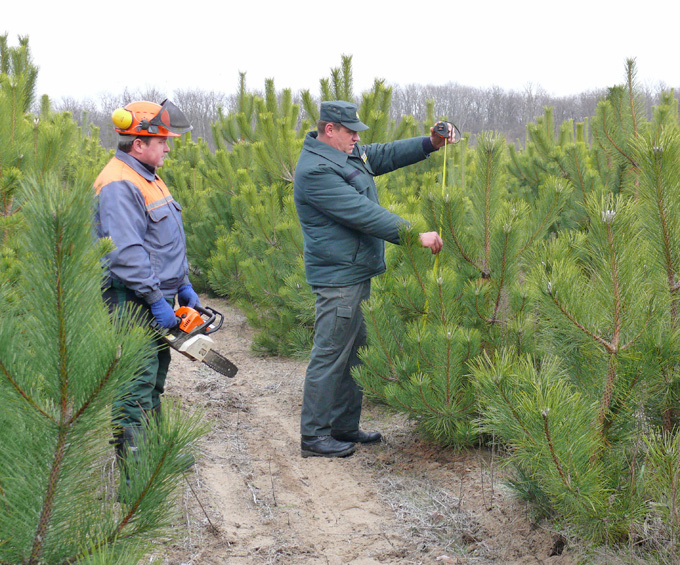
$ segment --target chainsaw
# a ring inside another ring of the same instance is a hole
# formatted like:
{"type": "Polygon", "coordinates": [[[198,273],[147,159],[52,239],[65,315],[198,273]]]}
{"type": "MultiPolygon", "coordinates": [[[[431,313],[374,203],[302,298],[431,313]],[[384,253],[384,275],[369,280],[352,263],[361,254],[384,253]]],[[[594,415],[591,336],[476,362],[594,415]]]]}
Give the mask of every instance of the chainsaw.
{"type": "Polygon", "coordinates": [[[217,372],[230,378],[235,376],[238,369],[231,361],[212,349],[214,341],[208,336],[221,328],[224,316],[213,308],[196,305],[194,309],[184,306],[175,310],[175,314],[178,319],[178,325],[170,329],[163,328],[153,323],[154,328],[168,345],[192,360],[202,362],[217,372]]]}

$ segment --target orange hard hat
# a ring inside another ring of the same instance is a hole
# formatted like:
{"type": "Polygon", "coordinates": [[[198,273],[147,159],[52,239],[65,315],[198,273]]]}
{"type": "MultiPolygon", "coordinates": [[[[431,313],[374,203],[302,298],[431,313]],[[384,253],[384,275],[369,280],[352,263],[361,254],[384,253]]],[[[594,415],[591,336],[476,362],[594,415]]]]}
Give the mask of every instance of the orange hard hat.
{"type": "Polygon", "coordinates": [[[172,102],[165,100],[161,105],[147,101],[140,101],[129,103],[125,107],[116,109],[112,114],[112,120],[118,133],[125,135],[148,136],[178,137],[192,129],[185,115],[172,102]]]}

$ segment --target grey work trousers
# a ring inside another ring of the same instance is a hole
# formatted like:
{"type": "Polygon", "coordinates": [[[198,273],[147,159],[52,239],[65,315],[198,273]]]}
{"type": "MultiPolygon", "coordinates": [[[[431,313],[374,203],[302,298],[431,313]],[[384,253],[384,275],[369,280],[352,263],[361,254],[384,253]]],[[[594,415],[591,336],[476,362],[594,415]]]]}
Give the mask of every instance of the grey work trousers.
{"type": "Polygon", "coordinates": [[[331,431],[343,432],[358,430],[363,396],[361,388],[351,376],[351,368],[360,364],[357,351],[366,344],[367,334],[360,303],[370,298],[371,281],[367,280],[356,285],[341,287],[311,287],[316,296],[316,310],[314,339],[304,385],[301,415],[301,434],[305,436],[320,436],[329,435],[331,431]]]}

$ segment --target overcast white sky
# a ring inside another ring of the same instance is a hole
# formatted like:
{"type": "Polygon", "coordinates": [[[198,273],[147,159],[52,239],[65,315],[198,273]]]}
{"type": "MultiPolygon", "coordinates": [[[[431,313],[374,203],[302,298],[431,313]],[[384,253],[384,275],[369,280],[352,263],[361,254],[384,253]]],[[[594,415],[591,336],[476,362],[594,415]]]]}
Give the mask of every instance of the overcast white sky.
{"type": "Polygon", "coordinates": [[[276,88],[307,89],[318,96],[320,79],[330,76],[330,68],[340,67],[342,55],[352,55],[355,94],[369,88],[377,77],[392,85],[456,83],[474,87],[498,86],[508,91],[542,87],[550,94],[560,96],[621,84],[624,80],[625,60],[632,57],[637,61],[638,81],[645,85],[680,87],[677,46],[678,22],[672,3],[653,0],[642,3],[625,0],[452,0],[436,2],[401,2],[397,0],[365,0],[358,2],[332,2],[321,0],[210,0],[107,2],[95,0],[63,0],[55,3],[42,0],[6,1],[0,10],[0,33],[8,33],[10,46],[18,45],[18,35],[28,35],[34,63],[39,66],[38,95],[47,94],[55,100],[65,97],[97,99],[101,94],[156,87],[170,96],[175,89],[198,89],[232,94],[236,90],[239,71],[244,71],[249,89],[262,89],[266,78],[274,78],[276,88]]]}

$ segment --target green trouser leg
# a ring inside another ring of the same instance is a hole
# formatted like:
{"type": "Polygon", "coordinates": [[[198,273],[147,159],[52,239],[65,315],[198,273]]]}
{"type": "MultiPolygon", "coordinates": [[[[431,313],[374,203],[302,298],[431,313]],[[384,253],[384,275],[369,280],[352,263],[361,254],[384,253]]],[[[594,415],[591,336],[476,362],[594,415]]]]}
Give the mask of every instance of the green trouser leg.
{"type": "Polygon", "coordinates": [[[161,399],[164,389],[171,358],[169,348],[160,340],[155,340],[153,345],[157,348],[155,352],[141,371],[133,380],[128,383],[114,403],[117,425],[124,427],[131,427],[142,426],[151,415],[153,410],[160,410],[161,399]]]}
{"type": "Polygon", "coordinates": [[[306,436],[317,436],[330,435],[330,431],[358,431],[363,394],[361,388],[351,376],[351,369],[360,363],[357,352],[366,342],[366,329],[361,309],[361,303],[370,298],[370,280],[359,284],[346,287],[313,287],[316,297],[316,313],[314,342],[305,378],[301,416],[301,435],[306,436]]]}
{"type": "MultiPolygon", "coordinates": [[[[126,384],[114,402],[114,421],[118,427],[136,427],[144,425],[152,410],[160,405],[171,357],[169,349],[160,338],[153,341],[150,345],[154,350],[146,365],[142,367],[139,373],[126,384]]],[[[113,281],[111,286],[103,291],[103,297],[109,308],[110,313],[115,316],[121,315],[125,306],[131,303],[139,306],[142,315],[141,324],[149,324],[153,319],[149,306],[121,283],[113,281]]]]}
{"type": "MultiPolygon", "coordinates": [[[[149,415],[160,415],[161,396],[164,391],[165,383],[170,362],[170,351],[161,339],[157,339],[148,345],[154,349],[148,361],[133,378],[123,386],[113,404],[114,436],[113,442],[116,452],[116,460],[121,473],[121,479],[129,486],[131,478],[125,463],[129,457],[136,457],[139,442],[144,433],[144,428],[149,415]]],[[[125,307],[131,303],[139,307],[141,314],[140,323],[147,324],[153,320],[149,306],[123,285],[115,281],[103,291],[103,298],[112,316],[119,316],[125,311],[125,307]]]]}

